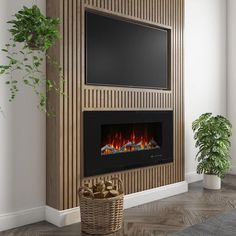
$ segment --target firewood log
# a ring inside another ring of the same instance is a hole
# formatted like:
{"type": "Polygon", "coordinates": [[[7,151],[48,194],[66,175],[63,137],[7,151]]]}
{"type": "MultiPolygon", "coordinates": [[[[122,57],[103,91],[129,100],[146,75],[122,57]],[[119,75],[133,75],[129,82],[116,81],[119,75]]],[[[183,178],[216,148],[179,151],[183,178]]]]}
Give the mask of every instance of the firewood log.
{"type": "Polygon", "coordinates": [[[107,185],[106,190],[113,190],[113,186],[108,186],[107,185]]]}
{"type": "Polygon", "coordinates": [[[113,188],[113,190],[118,190],[118,185],[114,185],[113,188]]]}
{"type": "Polygon", "coordinates": [[[119,192],[120,191],[114,190],[110,190],[109,192],[111,196],[115,197],[119,195],[120,195],[119,192]]]}
{"type": "Polygon", "coordinates": [[[106,196],[109,192],[107,191],[103,191],[105,192],[98,192],[94,193],[94,198],[101,199],[105,198],[106,196]]]}
{"type": "Polygon", "coordinates": [[[100,185],[96,187],[96,190],[100,192],[101,192],[105,191],[105,187],[106,189],[105,185],[100,185]]]}
{"type": "Polygon", "coordinates": [[[104,185],[104,182],[105,181],[101,180],[95,185],[98,186],[104,185]]]}
{"type": "Polygon", "coordinates": [[[85,197],[92,197],[90,192],[88,191],[84,191],[83,194],[85,197]]]}
{"type": "Polygon", "coordinates": [[[94,198],[101,198],[101,192],[95,192],[94,194],[94,198]]]}
{"type": "MultiPolygon", "coordinates": [[[[118,185],[113,183],[112,181],[108,181],[108,180],[104,182],[105,181],[101,180],[99,182],[94,185],[90,186],[86,182],[85,186],[91,190],[94,195],[94,198],[102,199],[103,198],[110,198],[115,197],[123,193],[121,189],[120,190],[118,185]]],[[[87,190],[85,190],[83,194],[86,197],[92,197],[92,194],[87,190]]]]}
{"type": "Polygon", "coordinates": [[[106,188],[108,186],[112,186],[113,185],[112,181],[107,181],[105,182],[106,188]]]}
{"type": "Polygon", "coordinates": [[[97,190],[97,186],[95,185],[93,185],[92,188],[89,189],[91,189],[93,193],[98,192],[97,190]]]}

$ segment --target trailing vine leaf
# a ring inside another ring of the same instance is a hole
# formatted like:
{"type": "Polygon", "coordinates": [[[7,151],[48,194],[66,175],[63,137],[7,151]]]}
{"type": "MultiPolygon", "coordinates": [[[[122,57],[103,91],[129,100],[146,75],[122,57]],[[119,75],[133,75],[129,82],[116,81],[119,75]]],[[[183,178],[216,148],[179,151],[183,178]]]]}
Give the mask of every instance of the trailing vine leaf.
{"type": "MultiPolygon", "coordinates": [[[[38,97],[39,101],[39,109],[46,112],[49,116],[53,112],[47,109],[47,92],[54,92],[58,94],[63,94],[63,79],[61,67],[58,63],[47,54],[47,50],[60,38],[60,34],[58,28],[60,21],[56,18],[52,18],[44,16],[36,5],[34,5],[30,8],[24,7],[14,15],[14,19],[7,22],[12,26],[9,30],[12,36],[10,40],[1,51],[5,56],[8,61],[5,65],[0,65],[0,75],[5,77],[5,84],[9,87],[10,95],[9,102],[13,101],[19,91],[19,85],[22,84],[31,88],[38,97]],[[54,81],[47,80],[45,73],[41,69],[44,64],[46,59],[50,63],[56,68],[58,72],[59,82],[58,84],[54,81]],[[46,87],[46,93],[42,89],[46,87]],[[12,76],[16,74],[19,76],[12,76]]],[[[48,103],[48,108],[52,107],[48,103]]]]}
{"type": "Polygon", "coordinates": [[[201,174],[202,173],[220,176],[218,177],[223,178],[226,172],[230,169],[231,165],[229,158],[230,158],[229,153],[229,149],[231,144],[229,139],[232,134],[232,126],[229,120],[221,115],[213,116],[211,112],[203,114],[197,119],[192,123],[192,128],[194,132],[194,138],[196,142],[195,146],[200,149],[199,150],[196,156],[197,161],[199,162],[197,168],[197,173],[201,174]]]}

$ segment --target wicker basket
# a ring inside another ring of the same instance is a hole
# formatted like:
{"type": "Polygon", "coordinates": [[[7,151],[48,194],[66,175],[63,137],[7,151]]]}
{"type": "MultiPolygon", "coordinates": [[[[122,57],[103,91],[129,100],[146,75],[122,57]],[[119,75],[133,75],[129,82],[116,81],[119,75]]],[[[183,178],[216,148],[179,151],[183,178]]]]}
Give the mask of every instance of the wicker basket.
{"type": "MultiPolygon", "coordinates": [[[[109,234],[119,230],[122,226],[123,218],[123,203],[124,195],[123,193],[118,196],[110,198],[98,199],[93,199],[94,196],[91,190],[90,191],[92,198],[86,197],[83,194],[84,190],[89,191],[88,187],[81,187],[79,191],[80,201],[81,221],[82,231],[91,234],[109,234]]],[[[118,180],[119,184],[119,188],[123,191],[123,182],[118,178],[113,178],[110,180],[118,180]]]]}

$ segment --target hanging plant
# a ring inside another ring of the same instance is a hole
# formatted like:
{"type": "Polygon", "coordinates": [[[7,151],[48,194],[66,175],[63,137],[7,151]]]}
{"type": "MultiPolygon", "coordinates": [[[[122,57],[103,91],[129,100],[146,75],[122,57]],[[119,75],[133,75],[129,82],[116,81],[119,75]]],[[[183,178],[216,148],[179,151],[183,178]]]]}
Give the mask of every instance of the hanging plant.
{"type": "Polygon", "coordinates": [[[46,17],[42,14],[39,8],[35,4],[32,8],[28,8],[24,6],[22,10],[15,14],[15,19],[7,22],[12,25],[12,28],[9,30],[11,33],[15,42],[23,43],[31,49],[45,51],[51,47],[60,36],[59,32],[57,28],[60,22],[59,19],[46,17]]]}
{"type": "Polygon", "coordinates": [[[9,87],[10,93],[11,93],[9,101],[13,101],[19,89],[19,84],[22,83],[27,86],[30,86],[39,98],[39,108],[48,114],[51,112],[46,108],[47,100],[47,92],[54,91],[62,95],[63,80],[61,73],[61,69],[57,62],[47,54],[47,50],[61,37],[58,28],[60,22],[58,18],[52,18],[44,16],[36,5],[34,5],[30,8],[24,7],[14,15],[14,19],[13,20],[6,22],[11,25],[9,30],[12,36],[9,41],[1,51],[6,54],[6,58],[8,59],[8,63],[4,65],[0,65],[0,75],[8,75],[5,82],[9,87]],[[54,81],[47,79],[45,74],[41,69],[44,64],[47,57],[48,62],[53,64],[57,69],[60,83],[58,84],[54,81]],[[44,89],[43,89],[46,85],[46,93],[44,89]],[[17,76],[13,76],[16,74],[17,72],[17,76]]]}

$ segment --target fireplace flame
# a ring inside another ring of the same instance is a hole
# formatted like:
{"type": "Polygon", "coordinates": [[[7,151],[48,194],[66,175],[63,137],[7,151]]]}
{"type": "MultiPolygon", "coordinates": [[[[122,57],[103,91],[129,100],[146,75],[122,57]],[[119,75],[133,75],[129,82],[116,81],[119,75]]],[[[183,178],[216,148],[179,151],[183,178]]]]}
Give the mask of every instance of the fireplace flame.
{"type": "Polygon", "coordinates": [[[147,129],[144,129],[143,135],[139,135],[135,132],[134,128],[127,139],[127,134],[126,139],[122,133],[123,132],[116,132],[113,134],[109,134],[106,141],[101,148],[101,155],[108,155],[117,153],[128,152],[147,150],[153,149],[160,148],[154,138],[149,136],[148,133],[147,129]]]}

